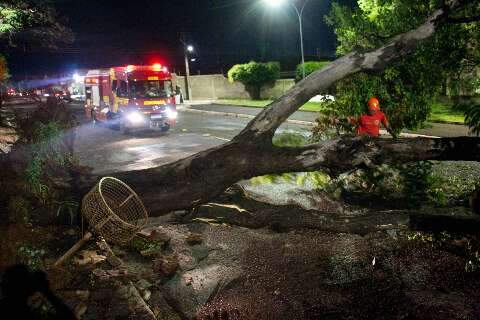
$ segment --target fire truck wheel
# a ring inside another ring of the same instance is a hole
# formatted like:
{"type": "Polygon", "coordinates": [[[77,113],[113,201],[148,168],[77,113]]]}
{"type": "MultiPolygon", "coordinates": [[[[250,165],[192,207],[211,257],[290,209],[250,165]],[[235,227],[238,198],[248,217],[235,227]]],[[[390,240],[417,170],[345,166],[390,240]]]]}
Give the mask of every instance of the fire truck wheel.
{"type": "Polygon", "coordinates": [[[169,124],[165,124],[165,125],[161,127],[161,132],[165,132],[169,131],[170,127],[170,126],[169,124]]]}
{"type": "Polygon", "coordinates": [[[96,115],[94,111],[93,112],[92,110],[91,115],[92,122],[94,125],[97,124],[97,120],[96,115]]]}
{"type": "Polygon", "coordinates": [[[124,120],[122,118],[120,121],[120,130],[123,134],[127,134],[131,131],[130,130],[125,124],[124,120]]]}

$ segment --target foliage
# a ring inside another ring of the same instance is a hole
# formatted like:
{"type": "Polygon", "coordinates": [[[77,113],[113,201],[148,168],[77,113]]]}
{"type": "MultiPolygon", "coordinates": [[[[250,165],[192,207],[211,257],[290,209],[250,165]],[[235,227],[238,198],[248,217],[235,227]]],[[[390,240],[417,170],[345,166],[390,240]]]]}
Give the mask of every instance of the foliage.
{"type": "Polygon", "coordinates": [[[60,125],[53,121],[46,124],[39,122],[35,123],[31,140],[31,160],[29,161],[25,171],[25,184],[26,190],[41,205],[46,206],[55,211],[57,217],[67,214],[71,225],[72,224],[78,210],[78,203],[74,200],[59,200],[57,194],[49,184],[50,183],[47,169],[53,166],[63,167],[71,164],[73,160],[68,153],[66,153],[62,146],[62,142],[60,125]]]}
{"type": "Polygon", "coordinates": [[[432,105],[431,115],[430,113],[429,121],[434,122],[445,122],[465,124],[465,110],[463,107],[456,105],[445,104],[438,101],[432,105]]]}
{"type": "Polygon", "coordinates": [[[431,185],[428,192],[430,199],[435,201],[435,196],[438,195],[445,198],[445,205],[468,205],[468,201],[471,194],[480,183],[480,166],[475,162],[444,162],[436,162],[432,169],[431,185]]]}
{"type": "MultiPolygon", "coordinates": [[[[325,173],[321,171],[314,171],[312,172],[291,173],[273,174],[256,177],[251,179],[252,184],[264,184],[287,183],[296,184],[300,186],[310,185],[315,188],[326,189],[331,181],[330,177],[325,173]]],[[[310,138],[297,133],[282,133],[275,136],[273,140],[274,145],[280,147],[292,147],[305,145],[310,142],[310,138]]]]}
{"type": "Polygon", "coordinates": [[[371,169],[354,171],[354,172],[342,175],[334,182],[335,186],[330,189],[334,190],[339,189],[345,194],[360,192],[384,201],[387,203],[392,200],[398,200],[412,206],[417,206],[423,204],[428,204],[441,207],[450,206],[467,205],[469,196],[475,189],[476,185],[480,183],[480,167],[477,163],[465,162],[456,163],[448,162],[419,162],[393,166],[384,165],[371,169]]]}
{"type": "Polygon", "coordinates": [[[17,258],[20,263],[24,264],[32,271],[36,271],[44,268],[43,259],[46,253],[45,250],[37,248],[37,247],[25,244],[21,244],[17,249],[17,258]]]}
{"type": "Polygon", "coordinates": [[[31,192],[34,197],[42,204],[46,204],[49,196],[49,189],[47,185],[42,181],[43,169],[43,165],[44,167],[43,161],[40,157],[36,156],[29,164],[25,172],[25,176],[27,191],[31,192]]]}
{"type": "Polygon", "coordinates": [[[49,199],[49,187],[44,181],[44,168],[47,161],[51,160],[55,161],[59,164],[63,164],[65,161],[60,150],[60,131],[56,122],[52,122],[45,125],[41,123],[36,123],[33,136],[32,158],[27,167],[25,173],[25,177],[28,189],[41,204],[46,204],[49,199]]]}
{"type": "Polygon", "coordinates": [[[2,172],[3,178],[0,182],[0,187],[3,191],[0,195],[0,208],[9,209],[0,211],[7,211],[7,219],[12,222],[53,223],[72,223],[78,214],[80,194],[76,194],[70,184],[74,175],[80,172],[88,172],[89,169],[78,165],[73,155],[72,147],[74,139],[74,130],[70,129],[77,124],[71,112],[66,106],[54,99],[41,104],[33,113],[15,113],[15,117],[9,120],[19,136],[12,149],[12,154],[16,161],[2,161],[2,172]]]}
{"type": "Polygon", "coordinates": [[[465,124],[469,126],[472,133],[476,134],[477,136],[480,135],[480,105],[476,104],[477,103],[472,103],[465,108],[465,124]]]}
{"type": "Polygon", "coordinates": [[[289,133],[284,133],[275,135],[273,140],[273,144],[276,146],[281,147],[289,147],[302,146],[308,144],[309,140],[309,138],[299,133],[293,132],[287,132],[289,133]]]}
{"type": "Polygon", "coordinates": [[[446,232],[434,233],[417,232],[409,232],[407,235],[409,241],[417,241],[430,244],[433,246],[441,249],[451,247],[451,243],[459,243],[464,244],[464,250],[466,259],[465,268],[465,272],[476,272],[480,271],[480,238],[477,236],[466,235],[446,232]]]}
{"type": "Polygon", "coordinates": [[[480,90],[480,82],[479,75],[474,68],[477,65],[466,66],[462,72],[456,74],[454,78],[450,79],[447,84],[447,95],[453,98],[454,101],[463,96],[470,96],[474,94],[480,90]]]}
{"type": "Polygon", "coordinates": [[[259,100],[261,88],[265,85],[274,83],[279,78],[280,72],[280,64],[277,62],[260,63],[253,61],[246,64],[238,64],[233,66],[228,72],[228,79],[232,82],[237,81],[243,83],[246,87],[252,99],[259,100]]]}
{"type": "Polygon", "coordinates": [[[62,151],[61,131],[58,123],[53,121],[46,124],[40,123],[36,123],[33,132],[32,141],[34,144],[32,147],[34,151],[35,155],[41,158],[46,158],[51,159],[55,161],[60,164],[65,164],[65,155],[62,151]]]}
{"type": "MultiPolygon", "coordinates": [[[[307,76],[314,72],[323,68],[328,65],[331,61],[310,61],[304,63],[305,69],[305,76],[307,76]]],[[[296,68],[296,79],[297,81],[302,79],[303,74],[303,70],[302,65],[304,64],[298,64],[296,68]]]]}
{"type": "Polygon", "coordinates": [[[429,189],[432,183],[432,164],[429,162],[420,162],[400,165],[396,166],[383,165],[372,169],[361,169],[341,176],[335,182],[338,188],[345,194],[356,193],[356,192],[365,193],[370,197],[374,197],[380,200],[388,201],[391,199],[405,199],[408,205],[415,206],[427,200],[429,189]]]}
{"type": "Polygon", "coordinates": [[[48,0],[16,0],[14,1],[3,1],[0,5],[0,37],[7,40],[10,45],[15,45],[16,41],[35,43],[50,47],[55,47],[55,42],[69,42],[73,41],[73,35],[70,29],[64,26],[64,22],[62,18],[58,16],[53,6],[53,2],[48,0]]]}
{"type": "Polygon", "coordinates": [[[142,254],[144,256],[148,256],[155,255],[161,252],[166,247],[167,243],[163,241],[154,239],[147,239],[140,237],[135,237],[132,241],[131,243],[131,247],[135,250],[142,254]]]}
{"type": "MultiPolygon", "coordinates": [[[[445,86],[445,79],[452,77],[462,71],[467,63],[477,65],[480,59],[478,59],[479,49],[478,42],[480,30],[477,22],[470,24],[450,24],[445,26],[435,34],[433,38],[418,47],[414,54],[391,65],[380,74],[363,73],[357,74],[336,84],[336,99],[335,104],[341,116],[358,115],[366,111],[366,103],[371,96],[378,97],[385,112],[389,118],[393,128],[397,132],[404,128],[415,129],[425,121],[437,96],[445,86]]],[[[389,0],[382,1],[370,0],[358,0],[358,7],[353,9],[333,3],[331,12],[326,18],[327,23],[335,28],[338,41],[337,54],[343,55],[354,50],[365,51],[381,46],[394,35],[410,30],[423,23],[432,11],[439,6],[439,1],[389,0]]],[[[476,8],[470,8],[469,13],[475,12],[476,8]]]]}
{"type": "Polygon", "coordinates": [[[331,139],[332,137],[337,136],[343,134],[352,134],[354,131],[354,127],[347,119],[349,113],[341,109],[335,101],[327,101],[322,103],[322,111],[318,115],[315,121],[315,125],[312,130],[312,141],[318,141],[331,139]]]}

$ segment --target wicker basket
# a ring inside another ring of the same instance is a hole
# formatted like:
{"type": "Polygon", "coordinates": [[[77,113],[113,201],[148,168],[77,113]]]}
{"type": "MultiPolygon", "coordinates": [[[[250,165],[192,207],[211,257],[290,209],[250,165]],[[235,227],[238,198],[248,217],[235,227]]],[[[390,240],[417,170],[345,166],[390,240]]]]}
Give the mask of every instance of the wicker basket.
{"type": "Polygon", "coordinates": [[[147,222],[148,214],[142,202],[136,193],[127,185],[118,179],[110,177],[105,177],[85,196],[82,202],[82,213],[96,233],[104,238],[108,242],[123,245],[131,241],[135,235],[147,222]]]}

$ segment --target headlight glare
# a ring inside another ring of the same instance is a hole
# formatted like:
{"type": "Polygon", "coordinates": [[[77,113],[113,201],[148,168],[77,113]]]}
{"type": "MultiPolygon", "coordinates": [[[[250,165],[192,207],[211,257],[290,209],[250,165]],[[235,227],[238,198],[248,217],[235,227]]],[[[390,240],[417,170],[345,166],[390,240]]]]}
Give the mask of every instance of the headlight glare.
{"type": "Polygon", "coordinates": [[[127,115],[127,119],[132,123],[139,123],[144,121],[144,117],[138,112],[132,112],[127,115]]]}
{"type": "Polygon", "coordinates": [[[173,120],[176,119],[177,119],[178,113],[177,111],[170,108],[167,108],[166,110],[166,114],[168,118],[173,120]]]}

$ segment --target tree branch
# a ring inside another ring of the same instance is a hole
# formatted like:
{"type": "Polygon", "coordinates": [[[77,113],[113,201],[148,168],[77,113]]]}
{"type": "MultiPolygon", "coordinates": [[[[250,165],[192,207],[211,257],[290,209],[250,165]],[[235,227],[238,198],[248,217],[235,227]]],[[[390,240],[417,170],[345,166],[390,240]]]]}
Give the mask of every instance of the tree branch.
{"type": "Polygon", "coordinates": [[[271,139],[276,129],[293,113],[314,96],[329,88],[334,83],[342,79],[362,71],[377,70],[375,71],[383,70],[391,61],[407,55],[414,50],[419,43],[433,35],[445,17],[445,13],[444,9],[438,9],[427,20],[424,24],[413,30],[396,36],[384,46],[370,52],[364,53],[353,52],[332,62],[326,67],[313,73],[305,79],[300,82],[283,96],[271,104],[260,113],[256,118],[251,121],[238,137],[250,136],[252,138],[261,136],[265,136],[271,139]]]}
{"type": "Polygon", "coordinates": [[[323,169],[336,173],[383,164],[390,164],[426,160],[463,160],[480,161],[480,138],[452,138],[436,139],[432,138],[402,139],[397,140],[359,137],[345,137],[301,147],[276,147],[270,144],[259,145],[250,141],[233,141],[226,144],[161,167],[115,174],[116,177],[124,181],[140,194],[151,214],[156,215],[190,207],[203,203],[223,192],[226,188],[238,181],[262,175],[289,172],[302,172],[323,169]]]}
{"type": "MultiPolygon", "coordinates": [[[[413,30],[394,37],[389,43],[378,49],[367,53],[354,52],[336,60],[321,70],[310,75],[295,86],[279,99],[272,103],[250,122],[244,130],[231,141],[223,145],[199,153],[182,160],[158,167],[144,170],[119,173],[114,175],[124,181],[140,194],[151,214],[155,215],[196,206],[215,197],[237,181],[267,174],[308,171],[327,169],[334,173],[381,164],[387,164],[426,160],[480,160],[480,139],[473,138],[417,139],[373,139],[358,137],[345,137],[297,148],[282,148],[272,145],[272,138],[275,131],[287,118],[312,97],[326,89],[337,81],[361,71],[372,70],[382,70],[391,62],[412,52],[420,42],[431,37],[446,19],[445,10],[441,9],[434,12],[425,23],[413,30]]],[[[78,187],[79,191],[86,192],[99,177],[84,177],[78,187]]],[[[453,0],[448,2],[449,8],[457,8],[461,0],[453,0]]]]}

